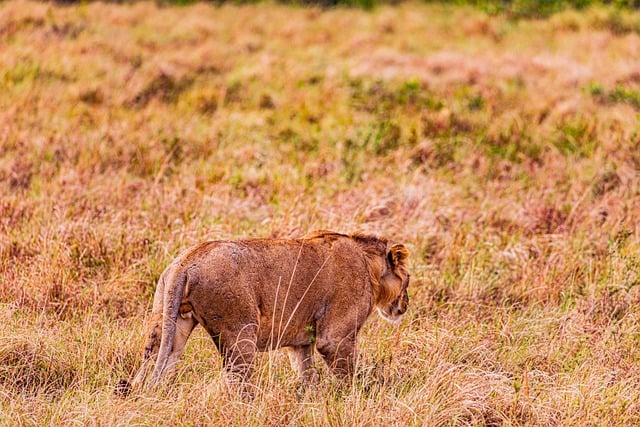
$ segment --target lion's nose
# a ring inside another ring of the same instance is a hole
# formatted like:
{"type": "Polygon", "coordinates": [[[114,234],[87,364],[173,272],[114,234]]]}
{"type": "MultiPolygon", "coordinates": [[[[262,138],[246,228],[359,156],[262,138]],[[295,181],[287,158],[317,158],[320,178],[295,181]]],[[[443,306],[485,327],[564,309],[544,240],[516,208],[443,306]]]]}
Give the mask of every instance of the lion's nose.
{"type": "Polygon", "coordinates": [[[397,316],[403,315],[406,311],[406,307],[400,307],[396,306],[395,308],[394,306],[393,313],[396,317],[397,316]]]}

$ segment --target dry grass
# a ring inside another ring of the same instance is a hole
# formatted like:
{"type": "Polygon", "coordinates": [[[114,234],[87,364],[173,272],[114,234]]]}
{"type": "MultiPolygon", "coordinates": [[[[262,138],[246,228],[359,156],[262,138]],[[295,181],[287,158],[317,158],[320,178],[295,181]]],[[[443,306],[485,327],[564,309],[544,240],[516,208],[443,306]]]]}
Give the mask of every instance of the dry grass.
{"type": "Polygon", "coordinates": [[[124,6],[97,3],[64,7],[38,3],[4,2],[0,12],[0,424],[21,425],[559,425],[636,425],[640,423],[640,117],[640,17],[604,9],[562,13],[544,21],[511,21],[465,8],[410,3],[367,12],[343,9],[324,11],[275,5],[159,8],[150,2],[124,6]],[[224,390],[220,360],[202,330],[190,340],[180,374],[169,391],[122,401],[112,395],[114,385],[137,368],[143,345],[142,324],[159,272],[182,249],[203,239],[254,236],[295,236],[317,228],[379,233],[407,243],[412,251],[412,307],[398,330],[372,317],[360,340],[359,378],[350,394],[335,396],[329,379],[299,401],[295,397],[295,378],[279,352],[261,356],[257,367],[258,398],[249,405],[224,390]]]}

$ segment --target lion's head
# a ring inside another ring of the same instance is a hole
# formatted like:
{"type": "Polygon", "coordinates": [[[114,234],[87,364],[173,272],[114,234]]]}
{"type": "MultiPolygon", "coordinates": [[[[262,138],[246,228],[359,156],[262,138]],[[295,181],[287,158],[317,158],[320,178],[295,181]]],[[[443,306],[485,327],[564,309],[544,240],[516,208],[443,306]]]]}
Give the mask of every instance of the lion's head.
{"type": "Polygon", "coordinates": [[[410,275],[406,265],[406,261],[410,253],[403,245],[397,244],[392,245],[387,253],[385,265],[379,283],[382,290],[380,297],[376,302],[376,307],[378,312],[381,317],[392,324],[396,324],[400,322],[408,307],[409,301],[407,290],[409,285],[410,275]]]}
{"type": "Polygon", "coordinates": [[[399,323],[408,306],[409,300],[407,291],[409,284],[410,276],[407,265],[409,252],[403,244],[393,244],[385,239],[369,236],[356,234],[351,236],[363,249],[366,255],[367,262],[373,288],[374,304],[381,317],[393,324],[399,323]]]}

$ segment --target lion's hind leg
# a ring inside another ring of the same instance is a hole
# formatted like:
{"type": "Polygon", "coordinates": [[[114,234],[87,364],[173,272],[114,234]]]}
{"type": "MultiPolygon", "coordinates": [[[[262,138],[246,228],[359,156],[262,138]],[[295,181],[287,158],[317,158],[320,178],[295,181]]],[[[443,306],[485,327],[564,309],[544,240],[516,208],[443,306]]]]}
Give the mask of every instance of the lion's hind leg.
{"type": "Polygon", "coordinates": [[[166,367],[163,373],[164,375],[171,374],[184,351],[187,341],[193,330],[197,325],[197,321],[190,315],[178,318],[176,324],[176,333],[174,337],[173,347],[171,352],[169,355],[166,367]]]}
{"type": "Polygon", "coordinates": [[[162,333],[162,310],[164,297],[165,281],[167,270],[164,271],[158,281],[154,296],[151,318],[148,324],[147,341],[146,341],[142,365],[137,372],[131,384],[126,380],[121,380],[117,388],[117,393],[125,398],[132,390],[139,389],[143,386],[157,356],[160,345],[162,333]]]}
{"type": "Polygon", "coordinates": [[[253,365],[257,348],[256,344],[257,338],[257,327],[255,323],[249,323],[238,330],[232,331],[227,331],[221,337],[220,346],[220,350],[223,356],[223,364],[228,374],[228,378],[233,388],[240,392],[241,396],[246,400],[252,400],[254,396],[253,390],[254,386],[250,384],[250,380],[253,370],[253,365]]]}
{"type": "MultiPolygon", "coordinates": [[[[163,366],[159,366],[159,362],[156,355],[156,362],[151,378],[151,382],[152,386],[158,386],[167,375],[171,375],[174,371],[176,365],[184,351],[187,341],[193,330],[198,323],[192,316],[187,316],[185,317],[178,317],[175,323],[175,332],[171,346],[171,350],[164,362],[163,366]]],[[[157,347],[155,352],[158,352],[157,347]]]]}
{"type": "Polygon", "coordinates": [[[160,314],[160,319],[153,318],[145,347],[143,361],[142,365],[136,374],[132,382],[131,387],[137,389],[143,386],[157,356],[161,339],[161,312],[160,314]]]}

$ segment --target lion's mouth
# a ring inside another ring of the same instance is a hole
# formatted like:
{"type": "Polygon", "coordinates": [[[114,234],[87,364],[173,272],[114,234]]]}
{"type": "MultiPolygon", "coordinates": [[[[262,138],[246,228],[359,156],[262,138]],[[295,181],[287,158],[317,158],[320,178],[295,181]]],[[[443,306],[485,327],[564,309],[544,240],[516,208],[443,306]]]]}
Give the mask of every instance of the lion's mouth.
{"type": "Polygon", "coordinates": [[[379,315],[386,321],[394,325],[396,325],[400,323],[402,319],[402,314],[398,315],[393,315],[389,313],[379,307],[376,307],[379,315]]]}

